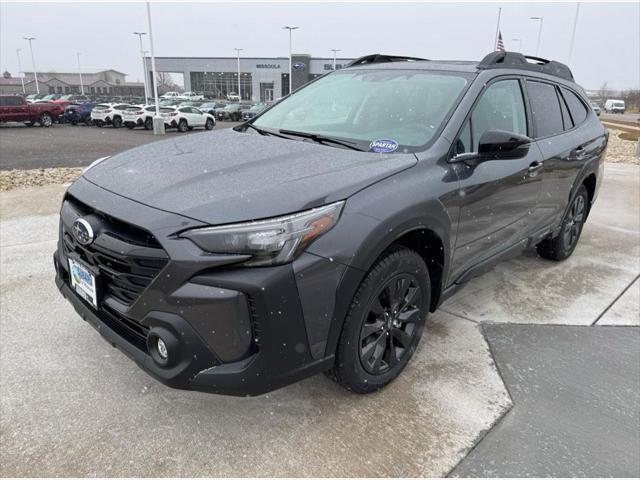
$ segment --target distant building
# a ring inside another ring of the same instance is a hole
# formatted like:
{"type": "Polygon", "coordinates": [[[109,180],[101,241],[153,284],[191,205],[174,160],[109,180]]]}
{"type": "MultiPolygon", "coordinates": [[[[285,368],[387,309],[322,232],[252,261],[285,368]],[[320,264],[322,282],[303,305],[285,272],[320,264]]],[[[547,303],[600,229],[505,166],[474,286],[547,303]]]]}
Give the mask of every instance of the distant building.
{"type": "MultiPolygon", "coordinates": [[[[82,72],[82,78],[85,94],[92,95],[105,95],[144,96],[144,84],[140,82],[127,82],[125,73],[110,69],[94,72],[82,72]]],[[[62,94],[81,93],[80,78],[78,72],[37,72],[40,93],[62,94]]],[[[0,94],[7,94],[22,93],[22,83],[20,77],[13,77],[6,71],[0,79],[0,94]]],[[[24,84],[27,94],[36,92],[35,78],[33,72],[24,72],[24,84]]]]}
{"type": "MultiPolygon", "coordinates": [[[[240,57],[240,92],[238,92],[238,57],[155,57],[157,71],[183,75],[185,91],[196,91],[218,98],[224,98],[231,93],[239,93],[243,100],[257,100],[269,102],[289,94],[289,57],[240,57]]],[[[333,70],[333,58],[315,57],[305,54],[292,54],[292,84],[294,90],[312,80],[333,70]]],[[[352,58],[336,58],[336,69],[341,69],[351,62],[352,58]]],[[[153,69],[149,57],[144,57],[151,81],[153,69]]]]}

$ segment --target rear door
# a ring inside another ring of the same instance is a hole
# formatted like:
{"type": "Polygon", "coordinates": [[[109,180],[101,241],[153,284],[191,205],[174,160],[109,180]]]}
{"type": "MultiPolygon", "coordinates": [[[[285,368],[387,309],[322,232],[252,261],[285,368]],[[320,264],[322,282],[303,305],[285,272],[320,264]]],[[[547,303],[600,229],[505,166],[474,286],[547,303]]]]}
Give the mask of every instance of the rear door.
{"type": "MultiPolygon", "coordinates": [[[[484,161],[472,166],[462,163],[458,164],[460,210],[452,273],[456,280],[469,269],[515,246],[527,238],[538,227],[535,213],[541,188],[539,173],[542,163],[542,157],[538,148],[533,143],[522,158],[484,161]]],[[[481,94],[454,145],[455,154],[477,152],[480,137],[486,130],[502,130],[524,135],[531,135],[531,126],[528,120],[522,80],[516,77],[500,78],[487,86],[481,94]]]]}
{"type": "Polygon", "coordinates": [[[203,113],[198,109],[194,107],[190,107],[191,112],[194,120],[193,121],[193,126],[204,126],[205,122],[205,117],[203,113]]]}
{"type": "Polygon", "coordinates": [[[559,222],[569,201],[572,187],[580,170],[587,160],[597,153],[599,146],[580,125],[585,122],[590,112],[578,95],[566,87],[539,80],[528,79],[525,84],[531,108],[535,139],[544,160],[544,167],[541,171],[542,185],[542,193],[538,207],[543,223],[550,226],[559,222]]]}

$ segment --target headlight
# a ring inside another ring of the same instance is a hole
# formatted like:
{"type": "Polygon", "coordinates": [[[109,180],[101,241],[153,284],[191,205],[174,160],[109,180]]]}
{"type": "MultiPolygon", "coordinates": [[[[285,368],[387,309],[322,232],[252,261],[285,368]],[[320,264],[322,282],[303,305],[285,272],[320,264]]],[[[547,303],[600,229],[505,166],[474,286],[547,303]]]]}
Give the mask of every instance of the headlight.
{"type": "Polygon", "coordinates": [[[83,170],[83,174],[106,159],[110,158],[110,156],[106,156],[98,159],[93,162],[87,167],[83,170]]]}
{"type": "Polygon", "coordinates": [[[251,255],[251,259],[242,264],[249,266],[277,265],[286,263],[297,257],[313,240],[330,230],[336,224],[344,204],[344,200],[332,204],[291,215],[266,220],[215,227],[200,228],[183,232],[179,237],[188,238],[205,251],[213,253],[251,255]]]}

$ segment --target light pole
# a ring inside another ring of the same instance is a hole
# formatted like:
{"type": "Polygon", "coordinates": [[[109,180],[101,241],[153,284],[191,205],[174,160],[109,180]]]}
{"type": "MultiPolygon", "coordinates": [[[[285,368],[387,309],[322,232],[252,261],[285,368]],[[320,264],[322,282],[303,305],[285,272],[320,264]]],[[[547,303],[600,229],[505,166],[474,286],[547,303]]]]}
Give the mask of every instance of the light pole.
{"type": "Polygon", "coordinates": [[[539,21],[539,25],[537,41],[536,52],[536,56],[538,56],[540,47],[541,37],[544,17],[539,17],[535,16],[529,18],[533,20],[539,21]]]}
{"type": "Polygon", "coordinates": [[[336,68],[336,56],[337,52],[342,51],[339,49],[331,49],[329,50],[333,52],[333,69],[335,72],[336,68]]]}
{"type": "Polygon", "coordinates": [[[33,51],[32,46],[32,41],[36,39],[35,37],[23,37],[23,39],[27,40],[29,43],[30,52],[32,61],[32,65],[34,76],[36,87],[36,91],[38,95],[39,93],[39,85],[37,75],[36,68],[33,51]]]}
{"type": "Polygon", "coordinates": [[[580,7],[580,3],[579,1],[576,5],[576,9],[574,19],[571,39],[567,63],[569,64],[571,63],[573,51],[577,25],[579,15],[580,7]]]}
{"type": "Polygon", "coordinates": [[[21,49],[17,48],[16,51],[18,63],[18,74],[20,75],[22,87],[23,94],[26,94],[26,91],[24,83],[24,77],[22,74],[21,60],[20,55],[21,49]]]}
{"type": "Polygon", "coordinates": [[[153,76],[152,74],[153,83],[155,106],[156,114],[153,119],[154,135],[165,135],[164,119],[160,116],[157,81],[157,73],[155,61],[153,38],[152,27],[150,2],[148,0],[146,4],[147,8],[147,16],[149,31],[150,50],[153,76]]]}
{"type": "Polygon", "coordinates": [[[518,42],[518,52],[522,52],[522,39],[520,38],[513,38],[512,41],[514,42],[518,42]]]}
{"type": "Polygon", "coordinates": [[[236,52],[237,56],[237,69],[238,83],[237,81],[238,89],[238,95],[240,101],[241,99],[241,85],[240,74],[241,76],[240,69],[240,52],[244,49],[240,48],[233,48],[236,52]]]}
{"type": "Polygon", "coordinates": [[[294,26],[285,26],[281,28],[288,30],[289,32],[289,94],[293,93],[292,92],[292,31],[297,29],[300,27],[294,26]]]}
{"type": "Polygon", "coordinates": [[[146,63],[145,60],[143,47],[142,36],[146,35],[146,32],[132,32],[139,37],[140,49],[143,65],[144,82],[145,100],[145,104],[149,97],[149,93],[147,85],[148,80],[147,77],[146,63]]]}
{"type": "Polygon", "coordinates": [[[82,75],[81,71],[80,58],[81,53],[77,51],[77,55],[78,69],[80,82],[81,94],[84,95],[84,89],[82,75]]]}

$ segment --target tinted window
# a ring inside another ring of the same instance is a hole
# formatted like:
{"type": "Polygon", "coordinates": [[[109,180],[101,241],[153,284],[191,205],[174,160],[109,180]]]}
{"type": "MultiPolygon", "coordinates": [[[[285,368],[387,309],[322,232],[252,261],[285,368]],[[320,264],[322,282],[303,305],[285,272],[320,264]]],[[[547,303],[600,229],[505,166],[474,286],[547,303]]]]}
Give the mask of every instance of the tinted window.
{"type": "Polygon", "coordinates": [[[567,89],[561,87],[562,93],[567,104],[573,120],[574,124],[578,125],[586,119],[587,115],[587,110],[585,106],[579,98],[574,93],[567,89]]]}
{"type": "Polygon", "coordinates": [[[455,155],[472,152],[471,132],[470,123],[469,119],[461,132],[459,137],[455,144],[455,155]]]}
{"type": "Polygon", "coordinates": [[[530,100],[533,120],[536,130],[536,134],[538,138],[556,134],[563,131],[562,115],[555,87],[549,84],[531,81],[527,81],[527,89],[530,100]]]}
{"type": "Polygon", "coordinates": [[[519,81],[514,79],[497,82],[490,86],[482,95],[471,116],[471,123],[473,151],[477,151],[479,140],[482,134],[489,130],[502,130],[517,133],[523,135],[527,135],[526,117],[522,93],[519,81]]]}

